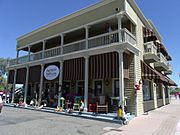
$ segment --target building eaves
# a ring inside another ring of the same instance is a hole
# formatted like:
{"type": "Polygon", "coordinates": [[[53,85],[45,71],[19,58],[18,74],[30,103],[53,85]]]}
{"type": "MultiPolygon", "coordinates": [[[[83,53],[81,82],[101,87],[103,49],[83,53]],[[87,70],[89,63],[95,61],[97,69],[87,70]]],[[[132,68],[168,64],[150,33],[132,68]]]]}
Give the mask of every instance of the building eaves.
{"type": "Polygon", "coordinates": [[[158,31],[157,30],[155,26],[149,18],[148,20],[149,24],[150,24],[153,29],[153,30],[158,38],[160,42],[161,40],[162,42],[162,37],[158,31]]]}
{"type": "Polygon", "coordinates": [[[152,29],[152,26],[151,26],[146,18],[142,12],[139,8],[135,1],[133,0],[127,0],[132,7],[135,11],[136,13],[143,23],[148,29],[152,29]]]}
{"type": "Polygon", "coordinates": [[[77,17],[83,14],[93,10],[97,9],[97,8],[112,2],[116,0],[101,0],[100,2],[93,4],[90,6],[88,6],[75,12],[65,16],[52,22],[47,24],[48,25],[45,25],[32,31],[17,38],[17,41],[30,36],[41,31],[46,29],[55,25],[71,19],[75,17],[77,17]]]}

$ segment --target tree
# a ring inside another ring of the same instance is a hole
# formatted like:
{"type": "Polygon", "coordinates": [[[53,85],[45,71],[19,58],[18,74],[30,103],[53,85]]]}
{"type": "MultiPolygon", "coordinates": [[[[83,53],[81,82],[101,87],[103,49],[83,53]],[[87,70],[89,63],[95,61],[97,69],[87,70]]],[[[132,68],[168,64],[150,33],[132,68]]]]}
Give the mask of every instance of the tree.
{"type": "Polygon", "coordinates": [[[0,90],[2,90],[6,89],[7,84],[7,80],[5,76],[7,75],[7,69],[6,68],[8,64],[9,60],[9,58],[0,58],[0,90]]]}
{"type": "Polygon", "coordinates": [[[180,88],[176,88],[171,90],[170,89],[170,93],[171,95],[176,93],[180,92],[180,88]]]}
{"type": "Polygon", "coordinates": [[[6,68],[10,59],[8,58],[0,58],[0,76],[4,76],[7,72],[6,68]]]}

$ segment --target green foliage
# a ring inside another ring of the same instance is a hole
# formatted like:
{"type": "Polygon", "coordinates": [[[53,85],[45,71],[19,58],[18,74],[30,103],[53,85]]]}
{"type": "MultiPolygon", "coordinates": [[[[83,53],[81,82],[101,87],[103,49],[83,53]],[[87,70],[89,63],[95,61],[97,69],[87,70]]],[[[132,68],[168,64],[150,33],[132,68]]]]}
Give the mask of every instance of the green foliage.
{"type": "Polygon", "coordinates": [[[171,96],[172,95],[178,92],[180,92],[180,88],[176,88],[173,90],[172,88],[170,91],[171,96]]]}
{"type": "Polygon", "coordinates": [[[7,71],[6,68],[10,59],[8,58],[0,58],[0,76],[1,76],[5,75],[7,71]]]}
{"type": "Polygon", "coordinates": [[[4,77],[4,75],[8,74],[7,73],[7,69],[6,68],[10,59],[8,58],[0,58],[0,90],[2,90],[6,89],[7,83],[7,81],[4,77]]]}

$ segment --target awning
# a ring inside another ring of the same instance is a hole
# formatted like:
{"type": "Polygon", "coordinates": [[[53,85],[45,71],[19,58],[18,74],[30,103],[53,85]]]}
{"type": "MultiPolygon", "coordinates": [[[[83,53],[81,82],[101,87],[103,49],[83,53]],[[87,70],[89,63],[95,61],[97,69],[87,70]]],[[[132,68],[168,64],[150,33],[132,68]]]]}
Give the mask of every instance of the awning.
{"type": "Polygon", "coordinates": [[[167,82],[169,86],[177,86],[177,84],[172,80],[168,77],[166,77],[168,81],[167,82]]]}
{"type": "Polygon", "coordinates": [[[147,64],[145,62],[141,61],[141,67],[142,75],[142,79],[151,79],[149,80],[155,79],[159,79],[159,77],[152,67],[151,67],[147,64]]]}
{"type": "Polygon", "coordinates": [[[156,46],[158,50],[158,52],[164,53],[163,54],[166,58],[168,60],[172,60],[172,59],[169,55],[167,51],[167,50],[163,44],[157,41],[154,41],[154,43],[156,46]]]}
{"type": "Polygon", "coordinates": [[[156,70],[152,68],[152,67],[145,63],[146,62],[141,61],[142,78],[143,79],[148,79],[152,80],[153,79],[157,82],[162,82],[166,83],[170,86],[177,86],[177,84],[168,77],[162,74],[156,70]]]}
{"type": "Polygon", "coordinates": [[[143,28],[143,33],[144,41],[147,42],[157,40],[157,38],[155,34],[152,30],[145,28],[143,28]]]}

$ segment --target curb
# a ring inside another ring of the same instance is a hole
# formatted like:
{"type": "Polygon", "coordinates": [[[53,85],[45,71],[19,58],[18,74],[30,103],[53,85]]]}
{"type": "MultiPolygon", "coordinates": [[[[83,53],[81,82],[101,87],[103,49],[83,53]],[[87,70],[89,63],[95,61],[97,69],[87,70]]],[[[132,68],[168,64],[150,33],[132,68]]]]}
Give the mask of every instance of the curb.
{"type": "Polygon", "coordinates": [[[22,109],[36,111],[49,113],[61,115],[67,116],[72,117],[70,116],[74,117],[87,119],[91,120],[95,120],[105,122],[120,124],[123,124],[123,121],[121,120],[116,119],[112,118],[113,119],[106,119],[109,118],[112,116],[107,116],[107,117],[99,115],[93,115],[85,113],[80,114],[76,113],[71,114],[70,112],[70,114],[65,112],[55,112],[55,111],[51,109],[52,110],[48,109],[36,109],[29,107],[14,107],[14,103],[13,105],[4,104],[6,105],[3,106],[16,108],[18,109],[22,109]]]}

